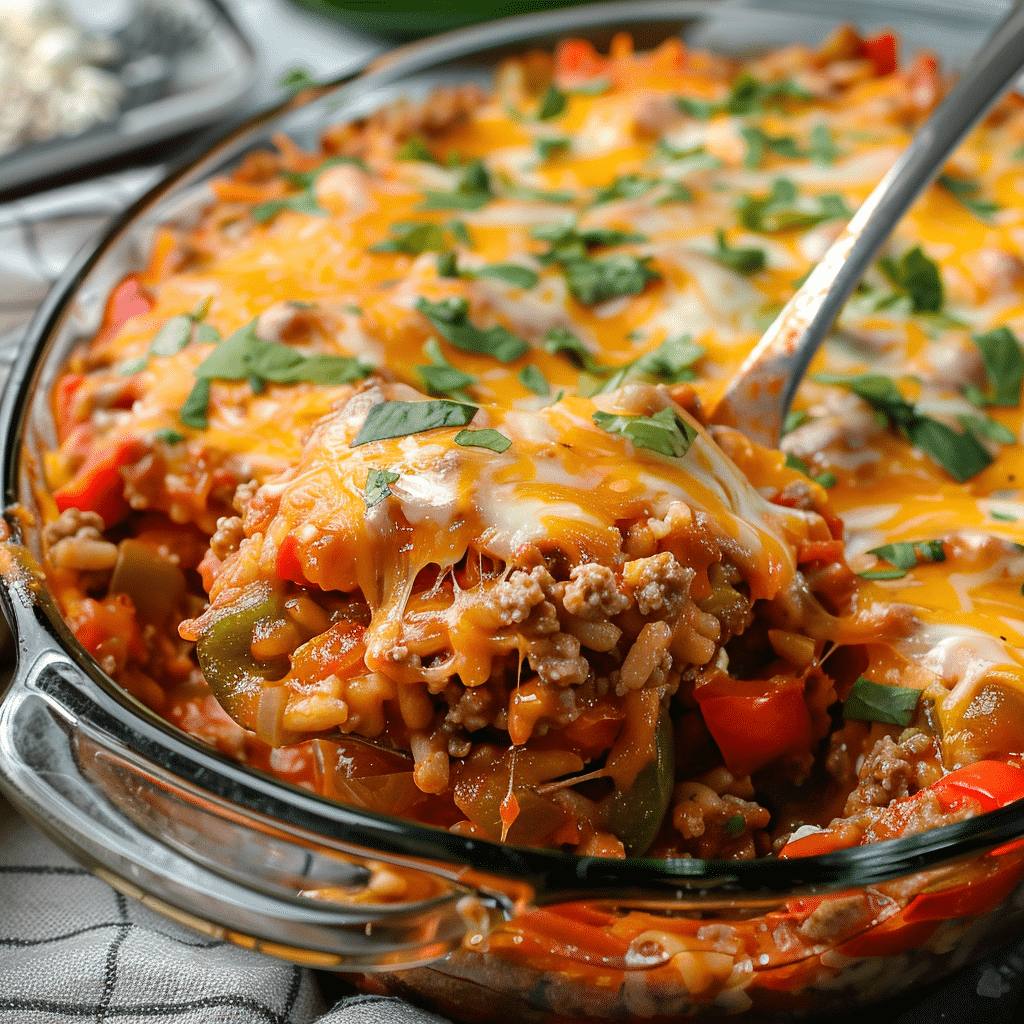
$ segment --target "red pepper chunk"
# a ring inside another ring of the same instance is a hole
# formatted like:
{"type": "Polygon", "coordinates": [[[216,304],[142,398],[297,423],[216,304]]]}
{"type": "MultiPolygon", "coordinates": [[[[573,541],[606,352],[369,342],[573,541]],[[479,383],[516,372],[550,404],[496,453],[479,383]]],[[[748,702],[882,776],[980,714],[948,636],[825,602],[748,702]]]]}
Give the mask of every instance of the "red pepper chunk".
{"type": "Polygon", "coordinates": [[[107,529],[125,519],[131,510],[123,492],[124,481],[120,469],[136,462],[144,450],[144,443],[136,438],[128,438],[115,442],[110,446],[97,446],[72,479],[54,491],[53,496],[61,513],[72,508],[99,513],[107,529]]]}
{"type": "Polygon", "coordinates": [[[785,754],[809,750],[812,740],[812,723],[804,698],[804,680],[787,677],[748,681],[733,680],[723,673],[717,673],[697,686],[694,693],[708,729],[719,748],[729,770],[737,775],[747,775],[785,754]]]}
{"type": "Polygon", "coordinates": [[[876,76],[881,77],[892,73],[897,69],[898,55],[898,45],[895,35],[891,32],[882,34],[872,39],[867,39],[862,42],[862,55],[873,63],[876,76]]]}
{"type": "Polygon", "coordinates": [[[301,586],[309,586],[297,554],[298,542],[294,534],[288,534],[282,541],[278,548],[275,564],[276,573],[280,578],[297,584],[301,586]]]}

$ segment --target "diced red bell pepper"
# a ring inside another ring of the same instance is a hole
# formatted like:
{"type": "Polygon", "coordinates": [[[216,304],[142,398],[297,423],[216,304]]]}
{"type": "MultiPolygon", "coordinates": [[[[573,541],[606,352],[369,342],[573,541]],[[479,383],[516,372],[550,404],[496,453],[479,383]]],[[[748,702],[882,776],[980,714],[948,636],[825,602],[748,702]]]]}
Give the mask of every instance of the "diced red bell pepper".
{"type": "Polygon", "coordinates": [[[872,39],[867,39],[862,42],[862,55],[873,63],[876,76],[880,77],[891,74],[896,70],[898,61],[898,45],[896,37],[893,33],[884,33],[872,39]]]}
{"type": "Polygon", "coordinates": [[[279,578],[304,586],[309,585],[298,557],[298,542],[294,534],[289,534],[279,543],[275,564],[275,569],[279,578]]]}
{"type": "Polygon", "coordinates": [[[107,529],[123,520],[132,511],[123,493],[124,482],[120,469],[136,462],[144,450],[144,443],[136,438],[126,438],[112,443],[109,447],[97,445],[72,479],[54,491],[54,499],[61,512],[72,508],[99,513],[107,529]]]}
{"type": "Polygon", "coordinates": [[[129,275],[111,293],[105,312],[102,331],[107,336],[113,335],[127,320],[145,313],[152,309],[155,303],[153,298],[144,291],[137,277],[129,275]]]}
{"type": "Polygon", "coordinates": [[[708,729],[718,746],[729,770],[737,775],[747,775],[785,754],[809,750],[812,740],[812,723],[804,698],[804,680],[778,676],[769,680],[738,681],[718,673],[696,687],[694,693],[708,729]]]}

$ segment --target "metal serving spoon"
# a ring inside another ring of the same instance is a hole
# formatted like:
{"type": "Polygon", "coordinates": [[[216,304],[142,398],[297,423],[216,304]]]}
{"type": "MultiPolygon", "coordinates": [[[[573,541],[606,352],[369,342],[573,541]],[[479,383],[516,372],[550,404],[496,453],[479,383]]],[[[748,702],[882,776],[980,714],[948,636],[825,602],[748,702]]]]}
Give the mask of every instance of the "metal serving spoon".
{"type": "Polygon", "coordinates": [[[920,129],[916,137],[856,213],[844,231],[781,312],[731,380],[710,421],[739,428],[753,440],[777,447],[784,419],[808,365],[843,306],[897,223],[924,189],[935,179],[948,157],[1009,86],[1024,66],[1024,0],[1017,0],[1003,21],[996,27],[963,76],[920,129]]]}

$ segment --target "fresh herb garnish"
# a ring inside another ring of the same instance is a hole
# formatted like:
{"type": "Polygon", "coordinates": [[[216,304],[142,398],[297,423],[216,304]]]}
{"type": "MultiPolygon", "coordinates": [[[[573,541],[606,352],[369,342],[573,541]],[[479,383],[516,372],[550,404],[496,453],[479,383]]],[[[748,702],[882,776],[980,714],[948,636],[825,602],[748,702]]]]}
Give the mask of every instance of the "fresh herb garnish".
{"type": "Polygon", "coordinates": [[[398,160],[437,163],[437,159],[430,150],[421,136],[411,135],[404,142],[395,154],[398,160]]]}
{"type": "Polygon", "coordinates": [[[327,216],[328,212],[318,203],[314,190],[316,181],[322,173],[332,167],[344,164],[366,167],[361,161],[354,157],[337,156],[328,158],[316,168],[305,172],[289,172],[286,177],[291,185],[300,190],[292,195],[258,204],[250,210],[252,218],[259,223],[264,223],[272,219],[285,210],[313,216],[327,216]]]}
{"type": "Polygon", "coordinates": [[[490,355],[502,362],[511,362],[523,355],[529,350],[529,345],[500,324],[484,330],[476,327],[469,321],[467,300],[460,297],[451,297],[435,303],[421,297],[416,301],[416,307],[445,339],[461,350],[490,355]]]}
{"type": "Polygon", "coordinates": [[[724,230],[718,229],[716,233],[717,248],[709,254],[717,262],[723,266],[738,273],[748,276],[762,271],[766,264],[766,255],[763,249],[751,247],[732,247],[728,244],[724,230]]]}
{"type": "Polygon", "coordinates": [[[679,182],[674,181],[666,184],[663,194],[657,201],[656,205],[664,205],[677,202],[681,202],[688,203],[693,201],[695,196],[692,190],[685,185],[679,182]]]}
{"type": "Polygon", "coordinates": [[[453,366],[445,358],[436,339],[431,337],[424,345],[423,351],[431,363],[415,367],[418,376],[429,393],[439,396],[447,396],[470,404],[471,400],[465,392],[466,388],[477,384],[477,379],[453,366]]]}
{"type": "Polygon", "coordinates": [[[651,190],[657,185],[657,181],[642,176],[635,173],[629,173],[617,177],[609,184],[598,190],[593,201],[594,205],[617,200],[639,198],[651,190]]]}
{"type": "Polygon", "coordinates": [[[169,357],[181,351],[193,337],[200,343],[216,343],[220,341],[220,333],[216,328],[203,322],[209,310],[213,298],[207,298],[196,307],[192,312],[171,317],[160,328],[151,342],[146,355],[125,362],[120,365],[120,370],[123,375],[129,375],[140,372],[147,364],[150,356],[169,357]]]}
{"type": "Polygon", "coordinates": [[[548,330],[542,342],[544,350],[555,355],[564,354],[579,368],[593,375],[600,376],[610,372],[608,368],[599,364],[579,339],[565,328],[557,327],[548,330]]]}
{"type": "Polygon", "coordinates": [[[630,363],[618,368],[612,376],[600,387],[599,394],[614,390],[629,380],[649,380],[672,384],[696,380],[696,374],[692,367],[705,353],[704,349],[693,343],[689,334],[666,339],[661,345],[630,363]]]}
{"type": "Polygon", "coordinates": [[[1018,522],[1018,517],[1014,515],[995,510],[990,510],[989,514],[994,520],[1004,522],[1018,522]]]}
{"type": "Polygon", "coordinates": [[[596,77],[586,82],[577,83],[570,88],[568,92],[591,96],[603,94],[611,89],[613,84],[611,80],[605,77],[596,77]]]}
{"type": "Polygon", "coordinates": [[[532,288],[538,283],[539,277],[536,272],[529,268],[518,264],[506,263],[484,265],[473,272],[473,276],[491,278],[522,289],[532,288]]]}
{"type": "Polygon", "coordinates": [[[308,87],[316,85],[316,80],[306,68],[300,66],[296,66],[283,73],[278,80],[279,86],[293,95],[308,87]]]}
{"type": "Polygon", "coordinates": [[[770,233],[799,228],[807,228],[830,220],[848,219],[852,213],[842,196],[832,193],[823,194],[816,197],[800,197],[795,184],[787,178],[776,178],[767,194],[762,196],[743,195],[736,207],[741,222],[747,229],[763,233],[770,233]]]}
{"type": "Polygon", "coordinates": [[[551,393],[550,385],[539,368],[531,364],[522,369],[518,375],[520,383],[535,394],[542,397],[548,397],[551,393]]]}
{"type": "Polygon", "coordinates": [[[494,428],[485,428],[480,430],[465,429],[458,432],[453,439],[455,443],[464,447],[482,447],[498,453],[506,451],[511,445],[511,440],[494,428]]]}
{"type": "Polygon", "coordinates": [[[977,197],[981,190],[981,186],[973,180],[943,173],[939,175],[937,181],[939,185],[955,197],[961,205],[980,219],[986,220],[1001,209],[1000,205],[992,201],[979,199],[977,197]]]}
{"type": "Polygon", "coordinates": [[[478,210],[494,197],[489,172],[481,160],[474,160],[466,166],[454,192],[445,192],[430,190],[424,192],[424,202],[421,208],[425,210],[478,210]]]}
{"type": "Polygon", "coordinates": [[[862,676],[857,679],[844,703],[843,716],[848,720],[870,721],[906,727],[912,722],[922,692],[911,687],[890,686],[873,682],[862,676]]]}
{"type": "Polygon", "coordinates": [[[820,383],[833,384],[845,387],[869,404],[883,423],[897,430],[913,445],[952,475],[959,482],[964,482],[983,470],[992,462],[992,458],[973,433],[968,429],[959,434],[947,425],[918,412],[914,404],[906,400],[893,380],[882,375],[870,374],[847,376],[831,374],[817,374],[813,379],[820,383]]]}
{"type": "Polygon", "coordinates": [[[442,399],[419,402],[386,401],[372,407],[357,435],[350,444],[352,448],[375,441],[411,435],[446,427],[465,426],[471,421],[477,410],[475,406],[442,399]]]}
{"type": "MultiPolygon", "coordinates": [[[[709,153],[704,145],[682,148],[675,146],[663,138],[659,138],[656,144],[655,152],[657,156],[668,161],[685,163],[685,171],[710,170],[717,169],[723,166],[721,159],[709,153]]],[[[677,173],[681,168],[673,168],[677,173]]]]}
{"type": "Polygon", "coordinates": [[[763,82],[744,72],[737,77],[732,84],[729,95],[722,103],[679,97],[675,100],[683,111],[700,120],[707,120],[718,114],[745,115],[759,113],[769,106],[782,106],[791,100],[805,101],[813,97],[789,79],[775,82],[763,82]]]}
{"type": "Polygon", "coordinates": [[[973,339],[981,353],[989,388],[987,394],[982,393],[975,385],[967,384],[964,388],[964,392],[972,403],[979,406],[1018,407],[1021,401],[1022,385],[1024,381],[1024,352],[1016,336],[1005,325],[983,334],[974,335],[973,339]]]}
{"type": "Polygon", "coordinates": [[[1016,444],[1018,440],[1017,435],[1002,423],[989,417],[981,415],[958,415],[957,420],[963,428],[979,437],[1002,444],[1016,444]]]}
{"type": "Polygon", "coordinates": [[[650,417],[634,415],[620,415],[599,411],[592,413],[593,422],[607,432],[620,435],[633,443],[636,447],[647,449],[666,456],[683,457],[698,434],[697,430],[684,420],[671,408],[665,408],[650,417]]]}
{"type": "Polygon", "coordinates": [[[550,84],[541,99],[537,112],[537,119],[542,120],[548,120],[558,116],[563,112],[567,104],[567,96],[557,88],[554,84],[550,84]]]}
{"type": "Polygon", "coordinates": [[[154,431],[154,439],[169,445],[174,445],[180,443],[185,440],[185,436],[178,431],[169,428],[165,428],[154,431]]]}
{"type": "Polygon", "coordinates": [[[827,166],[833,165],[840,154],[828,128],[823,122],[818,122],[811,129],[809,137],[810,144],[806,154],[817,164],[827,166]]]}
{"type": "Polygon", "coordinates": [[[826,489],[836,484],[836,476],[830,471],[824,471],[819,474],[814,474],[806,461],[791,453],[786,453],[785,462],[786,467],[800,472],[822,487],[826,489]]]}
{"type": "Polygon", "coordinates": [[[941,540],[927,540],[915,542],[897,542],[881,546],[868,551],[894,568],[890,570],[869,570],[859,573],[864,579],[893,579],[902,578],[908,570],[922,563],[933,563],[945,561],[945,551],[941,540]]]}
{"type": "Polygon", "coordinates": [[[897,293],[909,297],[914,313],[941,311],[944,300],[944,291],[937,264],[925,254],[919,245],[909,250],[897,261],[889,257],[884,257],[878,261],[879,268],[893,286],[897,293]]]}
{"type": "Polygon", "coordinates": [[[179,411],[179,418],[184,425],[197,430],[205,430],[208,426],[208,409],[210,394],[210,379],[200,378],[194,385],[179,411]]]}
{"type": "Polygon", "coordinates": [[[400,479],[400,474],[375,468],[369,468],[365,484],[365,502],[367,509],[372,508],[392,495],[389,485],[396,482],[400,479]]]}
{"type": "Polygon", "coordinates": [[[561,154],[567,151],[570,145],[571,140],[563,136],[553,137],[538,138],[534,140],[534,147],[539,157],[543,161],[547,161],[557,154],[561,154]]]}
{"type": "Polygon", "coordinates": [[[368,247],[369,251],[375,253],[400,253],[416,256],[428,251],[441,252],[446,248],[445,232],[440,225],[428,222],[396,222],[390,226],[391,237],[368,247]]]}
{"type": "Polygon", "coordinates": [[[576,301],[583,305],[594,305],[614,297],[639,294],[650,281],[660,280],[661,275],[650,267],[648,257],[638,257],[624,253],[618,253],[599,258],[584,257],[561,263],[569,289],[576,301]]]}
{"type": "Polygon", "coordinates": [[[748,169],[756,169],[761,166],[767,153],[772,152],[787,158],[798,159],[805,155],[792,136],[773,136],[756,126],[748,125],[740,128],[740,133],[746,145],[746,152],[743,165],[748,169]]]}
{"type": "Polygon", "coordinates": [[[539,255],[543,263],[564,262],[574,259],[587,257],[591,248],[608,247],[629,243],[646,241],[645,236],[636,233],[604,228],[579,229],[572,220],[539,225],[533,228],[530,233],[533,238],[551,243],[548,252],[539,255]]]}
{"type": "Polygon", "coordinates": [[[784,436],[803,424],[809,419],[809,414],[804,410],[790,410],[786,415],[784,419],[781,434],[784,436]]]}

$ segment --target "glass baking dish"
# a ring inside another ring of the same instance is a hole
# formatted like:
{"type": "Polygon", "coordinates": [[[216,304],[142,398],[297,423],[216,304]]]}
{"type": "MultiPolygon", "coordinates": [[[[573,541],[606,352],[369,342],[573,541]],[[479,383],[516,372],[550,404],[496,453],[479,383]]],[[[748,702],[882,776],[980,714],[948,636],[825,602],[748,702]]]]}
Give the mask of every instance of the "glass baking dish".
{"type": "Polygon", "coordinates": [[[9,544],[3,546],[3,601],[15,635],[18,666],[0,705],[0,787],[17,808],[114,887],[203,932],[310,966],[360,974],[365,987],[396,992],[469,1021],[516,1012],[525,1020],[668,1017],[702,1008],[717,1013],[821,1013],[891,996],[949,973],[1024,926],[1024,887],[1017,885],[994,911],[903,934],[882,956],[823,948],[814,954],[815,978],[804,979],[805,962],[788,959],[779,941],[755,963],[729,953],[729,922],[758,920],[767,935],[786,901],[805,895],[867,890],[892,879],[935,893],[965,885],[979,854],[996,849],[990,864],[1016,866],[1023,854],[1009,843],[1024,836],[1024,802],[912,837],[813,857],[772,861],[614,860],[494,844],[331,802],[228,760],[176,730],[116,686],[76,642],[57,612],[38,566],[40,457],[53,440],[50,390],[73,343],[97,330],[109,290],[145,261],[157,225],[193,216],[210,199],[209,182],[281,131],[312,147],[326,125],[362,116],[400,95],[422,95],[438,84],[487,79],[500,57],[573,34],[605,47],[614,31],[629,30],[642,48],[682,32],[692,44],[740,54],[793,41],[817,42],[841,21],[855,20],[866,33],[894,24],[909,51],[930,46],[952,67],[969,55],[1001,12],[999,4],[843,3],[827,14],[819,2],[728,4],[683,0],[673,3],[605,4],[528,16],[466,30],[396,50],[353,81],[313,91],[254,120],[147,195],[115,222],[100,243],[77,257],[39,311],[0,405],[9,544]],[[605,942],[609,924],[630,914],[648,916],[652,925],[622,951],[605,942]],[[380,903],[374,893],[397,876],[406,898],[380,903]]]}

